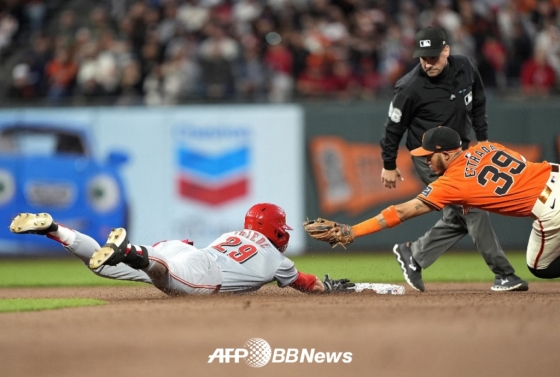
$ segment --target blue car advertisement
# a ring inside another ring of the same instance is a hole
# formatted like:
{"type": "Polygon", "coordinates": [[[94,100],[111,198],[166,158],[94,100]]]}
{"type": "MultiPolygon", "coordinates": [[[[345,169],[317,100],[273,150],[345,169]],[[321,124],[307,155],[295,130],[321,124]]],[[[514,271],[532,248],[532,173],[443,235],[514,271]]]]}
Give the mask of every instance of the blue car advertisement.
{"type": "MultiPolygon", "coordinates": [[[[52,123],[13,122],[0,124],[0,224],[8,224],[15,214],[23,212],[39,213],[44,212],[50,213],[61,224],[89,235],[102,244],[112,227],[127,227],[128,209],[126,192],[120,170],[129,158],[125,153],[115,151],[110,153],[104,161],[98,161],[91,154],[92,145],[85,129],[75,130],[52,123]]],[[[61,248],[47,238],[31,235],[13,235],[6,226],[0,226],[0,237],[3,253],[19,253],[56,252],[61,248]]]]}

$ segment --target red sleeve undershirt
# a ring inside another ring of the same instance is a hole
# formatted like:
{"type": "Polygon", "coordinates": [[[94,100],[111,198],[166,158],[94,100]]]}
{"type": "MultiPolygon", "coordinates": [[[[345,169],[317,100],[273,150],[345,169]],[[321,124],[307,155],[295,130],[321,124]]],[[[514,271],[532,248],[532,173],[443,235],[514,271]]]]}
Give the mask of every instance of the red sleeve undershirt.
{"type": "Polygon", "coordinates": [[[298,276],[296,280],[292,283],[289,286],[300,291],[305,292],[312,292],[313,289],[315,285],[315,283],[317,279],[315,275],[310,274],[306,274],[298,271],[298,276]]]}

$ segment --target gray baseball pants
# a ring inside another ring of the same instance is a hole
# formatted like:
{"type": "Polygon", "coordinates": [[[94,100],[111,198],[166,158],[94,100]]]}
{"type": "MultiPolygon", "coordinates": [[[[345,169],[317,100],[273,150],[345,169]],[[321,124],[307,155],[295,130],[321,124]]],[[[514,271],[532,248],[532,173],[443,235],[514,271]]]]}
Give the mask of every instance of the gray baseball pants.
{"type": "MultiPolygon", "coordinates": [[[[482,256],[492,272],[497,275],[509,275],[516,272],[507,259],[492,227],[488,212],[473,208],[466,216],[462,212],[462,207],[458,205],[448,205],[442,211],[442,219],[438,220],[435,225],[417,240],[411,243],[412,254],[417,263],[424,269],[432,264],[464,236],[469,234],[473,240],[477,249],[482,256]]],[[[427,185],[437,179],[437,175],[430,169],[424,157],[413,157],[412,158],[415,170],[421,180],[427,185]]]]}
{"type": "MultiPolygon", "coordinates": [[[[222,273],[219,267],[207,252],[198,249],[183,242],[175,241],[161,242],[155,247],[145,246],[150,256],[150,265],[142,270],[137,270],[121,262],[115,266],[105,265],[91,271],[99,276],[112,279],[149,283],[167,294],[211,294],[217,292],[222,282],[222,273]],[[163,275],[156,265],[161,263],[167,269],[163,275]]],[[[67,250],[80,259],[87,266],[94,251],[101,247],[94,239],[75,230],[76,237],[75,242],[71,245],[64,246],[67,250]]]]}

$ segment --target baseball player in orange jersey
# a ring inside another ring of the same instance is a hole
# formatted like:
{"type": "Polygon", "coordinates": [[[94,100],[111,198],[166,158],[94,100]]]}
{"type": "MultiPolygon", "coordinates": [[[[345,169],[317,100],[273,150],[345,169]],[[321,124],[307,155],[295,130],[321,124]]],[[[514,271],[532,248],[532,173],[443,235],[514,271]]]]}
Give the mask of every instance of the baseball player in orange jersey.
{"type": "MultiPolygon", "coordinates": [[[[465,212],[473,207],[508,216],[529,217],[534,219],[527,249],[527,266],[534,276],[545,279],[558,278],[560,274],[560,165],[547,162],[529,162],[520,154],[497,143],[489,142],[481,142],[463,151],[459,134],[448,127],[438,127],[425,132],[422,142],[422,146],[411,151],[412,155],[425,157],[430,167],[439,177],[425,188],[417,197],[407,202],[389,207],[376,216],[354,226],[339,224],[333,230],[333,234],[341,234],[350,233],[351,239],[396,226],[408,219],[436,210],[440,210],[450,204],[462,205],[465,212]]],[[[410,285],[419,277],[412,255],[406,255],[399,249],[394,251],[410,285]]]]}
{"type": "Polygon", "coordinates": [[[91,237],[56,223],[49,213],[35,214],[23,213],[16,216],[9,227],[12,232],[18,234],[35,234],[44,235],[58,242],[71,253],[83,261],[97,275],[108,278],[149,283],[167,294],[177,295],[194,294],[210,294],[220,292],[244,293],[258,290],[264,285],[274,281],[281,287],[290,287],[308,293],[352,292],[354,285],[346,279],[334,280],[326,276],[323,282],[314,275],[302,273],[295,268],[294,262],[282,255],[288,245],[290,228],[286,223],[286,215],[282,208],[270,203],[260,203],[251,207],[245,217],[244,229],[223,234],[203,249],[195,248],[190,240],[175,240],[159,242],[152,246],[130,244],[125,228],[112,229],[106,244],[102,247],[91,237]]]}

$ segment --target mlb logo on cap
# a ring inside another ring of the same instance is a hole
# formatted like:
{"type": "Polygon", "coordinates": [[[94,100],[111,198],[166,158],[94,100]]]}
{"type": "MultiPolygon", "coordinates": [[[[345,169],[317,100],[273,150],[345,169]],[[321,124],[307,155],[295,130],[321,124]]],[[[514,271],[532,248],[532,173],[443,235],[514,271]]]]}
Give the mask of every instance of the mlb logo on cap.
{"type": "Polygon", "coordinates": [[[415,47],[413,55],[414,58],[419,57],[431,57],[438,56],[442,51],[446,45],[447,36],[444,30],[439,28],[431,27],[426,27],[417,32],[415,36],[415,47]]]}

